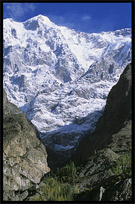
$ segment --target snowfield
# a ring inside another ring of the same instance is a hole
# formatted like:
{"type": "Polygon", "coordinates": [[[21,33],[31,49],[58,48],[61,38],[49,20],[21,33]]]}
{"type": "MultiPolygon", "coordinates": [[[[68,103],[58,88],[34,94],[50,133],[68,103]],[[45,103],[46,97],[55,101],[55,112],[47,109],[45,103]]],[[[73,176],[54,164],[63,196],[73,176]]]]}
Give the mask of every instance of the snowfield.
{"type": "Polygon", "coordinates": [[[112,86],[116,84],[120,76],[127,64],[131,62],[131,29],[129,28],[114,31],[97,33],[90,33],[78,32],[63,26],[57,26],[45,16],[40,15],[23,22],[16,22],[11,19],[5,19],[3,24],[4,28],[3,34],[4,38],[4,56],[3,73],[4,87],[7,93],[9,101],[16,105],[27,114],[27,116],[37,128],[44,143],[57,151],[73,151],[77,148],[79,140],[81,140],[86,131],[93,131],[97,122],[103,111],[106,103],[107,96],[112,86]]]}

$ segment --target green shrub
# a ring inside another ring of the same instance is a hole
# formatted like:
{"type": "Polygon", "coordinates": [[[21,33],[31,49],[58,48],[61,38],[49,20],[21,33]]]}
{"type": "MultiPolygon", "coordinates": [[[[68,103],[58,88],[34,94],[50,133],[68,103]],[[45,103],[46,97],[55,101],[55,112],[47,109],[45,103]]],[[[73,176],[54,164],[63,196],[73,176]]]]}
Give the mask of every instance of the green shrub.
{"type": "Polygon", "coordinates": [[[74,189],[74,194],[76,194],[80,193],[80,190],[77,184],[76,186],[75,184],[74,189]]]}
{"type": "Polygon", "coordinates": [[[131,174],[131,155],[130,154],[126,154],[121,156],[120,156],[116,162],[115,166],[113,166],[112,170],[115,175],[124,174],[131,174]]]}
{"type": "Polygon", "coordinates": [[[52,177],[47,177],[45,181],[45,185],[42,188],[43,194],[47,199],[49,201],[71,201],[73,198],[73,191],[74,193],[72,186],[70,184],[64,183],[66,184],[61,183],[56,179],[55,179],[52,177]]]}
{"type": "Polygon", "coordinates": [[[43,200],[42,196],[38,195],[40,196],[35,196],[37,195],[33,196],[34,197],[30,198],[30,201],[43,201],[43,200]]]}
{"type": "Polygon", "coordinates": [[[75,179],[77,176],[77,169],[74,164],[74,163],[70,161],[70,163],[63,167],[59,169],[54,173],[55,172],[50,172],[49,174],[44,177],[43,182],[44,183],[41,189],[42,193],[41,192],[42,198],[41,196],[39,197],[35,196],[31,198],[34,199],[31,201],[41,201],[41,199],[44,200],[44,198],[48,201],[73,201],[74,194],[76,194],[80,192],[79,188],[76,184],[75,186],[75,179]]]}
{"type": "Polygon", "coordinates": [[[66,182],[73,183],[76,177],[77,173],[77,168],[76,168],[74,163],[71,161],[70,162],[70,163],[60,169],[57,169],[56,176],[57,174],[58,179],[62,182],[66,182]]]}

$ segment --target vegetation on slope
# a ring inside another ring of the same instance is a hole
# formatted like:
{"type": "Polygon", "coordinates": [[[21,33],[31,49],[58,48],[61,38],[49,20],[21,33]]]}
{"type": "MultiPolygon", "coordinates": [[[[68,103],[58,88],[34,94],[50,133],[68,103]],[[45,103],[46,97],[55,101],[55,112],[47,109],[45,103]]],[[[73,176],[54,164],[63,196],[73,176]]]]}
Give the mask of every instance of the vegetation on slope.
{"type": "Polygon", "coordinates": [[[45,201],[43,200],[52,201],[73,201],[74,194],[75,194],[79,193],[79,189],[77,183],[76,185],[75,180],[77,176],[77,169],[74,164],[74,163],[70,161],[70,163],[59,169],[58,167],[57,170],[55,173],[52,172],[45,176],[43,180],[43,184],[40,190],[40,195],[36,195],[30,198],[30,201],[45,201]]]}
{"type": "Polygon", "coordinates": [[[117,160],[116,163],[113,167],[112,170],[115,175],[126,174],[131,175],[131,157],[130,153],[126,153],[128,154],[121,155],[117,160]]]}
{"type": "MultiPolygon", "coordinates": [[[[59,167],[55,173],[52,172],[45,176],[42,181],[42,184],[39,191],[33,196],[28,199],[31,201],[73,201],[80,197],[81,196],[87,194],[94,194],[97,190],[97,186],[86,188],[82,188],[81,183],[82,183],[82,179],[81,177],[83,166],[81,167],[76,167],[74,163],[71,160],[70,163],[59,169],[59,167]]],[[[131,157],[130,153],[129,153],[119,156],[119,157],[113,165],[111,169],[112,173],[112,175],[109,180],[109,177],[105,183],[106,193],[110,188],[110,183],[114,183],[112,184],[114,185],[119,182],[123,182],[127,177],[128,176],[126,175],[131,176],[131,157]]],[[[96,154],[95,158],[99,156],[100,155],[96,154]]],[[[85,202],[85,197],[83,196],[84,200],[85,202]]],[[[91,198],[89,198],[89,201],[91,201],[91,198]]],[[[85,178],[88,179],[90,178],[85,178]]]]}

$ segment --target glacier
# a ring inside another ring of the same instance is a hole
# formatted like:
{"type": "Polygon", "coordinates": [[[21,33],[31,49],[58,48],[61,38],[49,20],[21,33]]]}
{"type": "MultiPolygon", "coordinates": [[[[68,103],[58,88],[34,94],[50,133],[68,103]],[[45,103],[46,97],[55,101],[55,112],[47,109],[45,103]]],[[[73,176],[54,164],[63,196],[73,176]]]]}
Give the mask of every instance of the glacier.
{"type": "Polygon", "coordinates": [[[96,124],[104,109],[107,96],[110,90],[117,82],[126,65],[131,62],[131,28],[125,28],[120,30],[97,33],[87,33],[76,31],[63,26],[59,26],[50,21],[48,17],[42,15],[38,15],[24,22],[15,22],[11,18],[3,20],[3,83],[9,100],[20,108],[37,128],[40,133],[41,138],[44,144],[57,151],[66,151],[70,150],[70,154],[74,152],[85,133],[94,131],[96,124]]]}

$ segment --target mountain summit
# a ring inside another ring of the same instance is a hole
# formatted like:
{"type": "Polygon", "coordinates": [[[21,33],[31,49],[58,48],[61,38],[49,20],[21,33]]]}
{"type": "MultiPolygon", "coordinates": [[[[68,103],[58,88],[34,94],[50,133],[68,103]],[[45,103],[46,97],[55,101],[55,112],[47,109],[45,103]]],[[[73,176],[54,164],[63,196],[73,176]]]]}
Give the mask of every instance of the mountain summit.
{"type": "Polygon", "coordinates": [[[26,113],[27,116],[37,128],[44,143],[57,152],[63,152],[69,156],[74,152],[86,131],[93,131],[98,120],[101,115],[105,105],[107,96],[113,85],[117,83],[120,75],[125,67],[131,60],[131,29],[126,28],[121,30],[97,33],[90,33],[78,32],[63,26],[58,26],[49,20],[46,16],[39,15],[24,22],[16,22],[11,19],[5,19],[3,24],[4,28],[3,37],[4,35],[4,62],[3,67],[4,85],[9,101],[13,103],[26,113]]]}
{"type": "Polygon", "coordinates": [[[51,26],[55,26],[55,24],[51,22],[49,18],[45,16],[41,15],[39,15],[34,17],[30,19],[29,19],[23,23],[26,29],[29,30],[35,30],[41,26],[43,25],[53,27],[51,26]]]}

